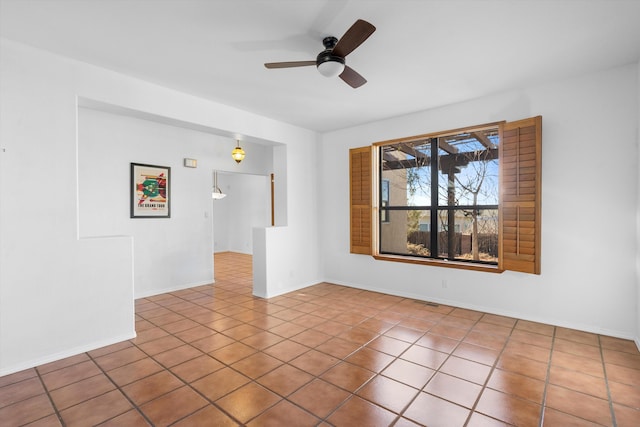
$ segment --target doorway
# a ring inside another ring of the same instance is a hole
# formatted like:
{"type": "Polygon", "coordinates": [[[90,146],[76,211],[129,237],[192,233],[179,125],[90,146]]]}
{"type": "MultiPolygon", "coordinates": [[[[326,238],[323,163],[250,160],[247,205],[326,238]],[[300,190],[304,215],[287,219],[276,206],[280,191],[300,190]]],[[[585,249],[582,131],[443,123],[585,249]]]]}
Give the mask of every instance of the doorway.
{"type": "Polygon", "coordinates": [[[272,221],[271,176],[218,171],[217,182],[220,189],[227,196],[222,199],[213,200],[213,216],[214,278],[218,278],[218,273],[223,274],[223,270],[218,271],[215,254],[229,253],[253,256],[253,227],[269,227],[272,221]]]}

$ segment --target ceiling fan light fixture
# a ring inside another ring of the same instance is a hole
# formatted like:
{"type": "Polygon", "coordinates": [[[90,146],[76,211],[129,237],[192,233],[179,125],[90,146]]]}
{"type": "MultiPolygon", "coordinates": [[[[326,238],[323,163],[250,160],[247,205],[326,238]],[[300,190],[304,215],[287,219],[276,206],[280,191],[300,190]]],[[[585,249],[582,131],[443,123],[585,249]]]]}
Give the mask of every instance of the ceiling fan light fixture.
{"type": "Polygon", "coordinates": [[[339,57],[333,56],[328,56],[324,58],[319,58],[317,66],[318,71],[325,77],[335,77],[339,76],[343,72],[345,68],[345,64],[344,59],[339,57]]]}

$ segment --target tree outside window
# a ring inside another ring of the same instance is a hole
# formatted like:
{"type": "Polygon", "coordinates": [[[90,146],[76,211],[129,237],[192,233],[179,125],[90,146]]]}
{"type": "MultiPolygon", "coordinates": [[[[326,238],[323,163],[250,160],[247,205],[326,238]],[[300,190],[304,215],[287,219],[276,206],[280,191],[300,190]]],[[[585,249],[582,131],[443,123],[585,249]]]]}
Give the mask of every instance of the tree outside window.
{"type": "Polygon", "coordinates": [[[397,143],[380,146],[381,212],[380,219],[386,225],[380,229],[379,250],[381,254],[405,255],[481,263],[498,264],[498,155],[499,133],[497,127],[476,129],[414,141],[397,143]],[[389,199],[389,193],[396,195],[389,199]]]}

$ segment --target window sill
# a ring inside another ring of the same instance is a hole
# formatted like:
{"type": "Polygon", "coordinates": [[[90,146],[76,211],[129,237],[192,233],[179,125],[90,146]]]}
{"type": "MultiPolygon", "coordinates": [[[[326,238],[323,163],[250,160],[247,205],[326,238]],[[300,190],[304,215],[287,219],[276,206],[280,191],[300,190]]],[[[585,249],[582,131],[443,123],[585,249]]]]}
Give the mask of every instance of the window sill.
{"type": "Polygon", "coordinates": [[[505,272],[496,265],[475,264],[463,262],[446,260],[425,259],[418,257],[404,256],[388,255],[373,255],[374,259],[382,261],[387,261],[436,266],[440,267],[462,269],[466,270],[481,271],[495,273],[501,273],[505,272]]]}

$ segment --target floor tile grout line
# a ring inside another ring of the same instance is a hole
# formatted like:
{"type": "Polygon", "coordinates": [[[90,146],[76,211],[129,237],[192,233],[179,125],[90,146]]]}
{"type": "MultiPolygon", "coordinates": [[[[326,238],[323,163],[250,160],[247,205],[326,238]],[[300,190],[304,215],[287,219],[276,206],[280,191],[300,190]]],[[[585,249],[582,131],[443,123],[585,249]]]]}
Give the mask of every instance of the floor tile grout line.
{"type": "MultiPolygon", "coordinates": [[[[105,372],[99,373],[73,381],[64,385],[51,390],[46,386],[46,384],[42,378],[41,379],[42,384],[53,406],[57,413],[61,415],[61,413],[71,408],[108,393],[114,390],[109,390],[73,404],[63,409],[59,409],[55,402],[51,396],[51,392],[52,393],[70,386],[72,386],[86,380],[94,378],[104,374],[105,372]]],[[[83,354],[88,355],[89,359],[80,361],[46,373],[42,376],[52,373],[84,363],[91,361],[93,362],[87,352],[79,354],[83,354]]],[[[99,369],[102,369],[98,366],[95,366],[99,369]]],[[[95,361],[93,365],[97,365],[95,361]]],[[[37,367],[33,368],[37,370],[37,367]]],[[[39,371],[38,373],[39,377],[40,375],[39,371]]]]}
{"type": "MultiPolygon", "coordinates": [[[[116,390],[120,391],[123,396],[132,404],[133,408],[138,409],[137,405],[131,401],[121,388],[111,377],[105,369],[97,363],[94,357],[87,352],[84,352],[88,359],[58,369],[47,373],[51,373],[89,361],[90,361],[102,372],[64,385],[52,391],[58,390],[101,375],[105,377],[113,384],[115,388],[96,395],[84,400],[77,402],[62,410],[60,410],[51,396],[50,392],[42,378],[41,379],[42,384],[46,392],[59,419],[63,425],[66,425],[61,415],[62,412],[87,402],[88,401],[104,395],[116,390]]],[[[108,421],[127,412],[126,410],[124,413],[118,414],[108,419],[101,421],[100,424],[108,421]]],[[[135,361],[113,368],[116,369],[135,363],[135,361]]],[[[114,353],[121,350],[118,350],[111,353],[107,353],[106,355],[114,353]]],[[[139,379],[143,379],[154,374],[152,374],[139,379]]],[[[37,374],[40,376],[40,374],[35,367],[37,374]]]]}
{"type": "MultiPolygon", "coordinates": [[[[554,327],[554,331],[551,354],[547,371],[547,377],[545,382],[544,395],[544,409],[549,408],[546,403],[548,386],[552,385],[557,387],[581,394],[586,394],[586,395],[597,399],[604,400],[602,398],[589,393],[585,393],[580,390],[576,390],[566,386],[551,383],[550,372],[553,361],[553,353],[555,349],[555,343],[556,339],[564,339],[557,336],[556,331],[558,327],[554,327]]],[[[588,422],[595,423],[595,421],[585,418],[579,415],[569,413],[553,408],[555,410],[568,415],[588,422]]],[[[608,405],[612,414],[612,427],[616,427],[615,418],[613,415],[613,409],[611,400],[608,397],[608,405]]],[[[600,358],[602,364],[604,365],[604,359],[600,345],[600,334],[595,334],[598,338],[598,346],[591,346],[594,347],[598,347],[601,353],[600,358]]],[[[608,394],[609,392],[608,382],[605,375],[604,379],[607,392],[608,394]]],[[[582,344],[578,341],[568,340],[577,344],[582,344]]],[[[598,378],[589,374],[584,374],[591,377],[598,378]]],[[[580,355],[574,355],[577,357],[584,357],[580,355]]],[[[563,353],[560,349],[556,351],[563,353]]],[[[604,370],[606,376],[606,369],[605,371],[604,370]]]]}
{"type": "MultiPolygon", "coordinates": [[[[286,397],[279,394],[274,391],[267,388],[258,382],[257,380],[263,376],[268,374],[284,364],[289,364],[281,359],[277,359],[284,363],[264,373],[258,378],[252,378],[239,371],[235,368],[232,365],[241,361],[249,357],[254,354],[258,353],[262,353],[266,349],[272,347],[278,343],[268,346],[261,350],[257,350],[252,354],[237,360],[230,364],[217,359],[208,352],[202,352],[205,354],[217,360],[221,363],[226,367],[249,379],[249,382],[238,387],[219,397],[216,401],[221,399],[231,394],[250,383],[253,383],[261,387],[266,389],[270,392],[276,395],[281,397],[282,399],[265,409],[247,421],[248,422],[260,416],[271,408],[279,403],[283,400],[287,400],[286,397]]],[[[191,386],[191,383],[186,383],[189,387],[217,408],[224,412],[228,416],[235,422],[239,422],[239,426],[245,424],[241,422],[231,414],[226,411],[205,395],[198,390],[191,386]]],[[[215,332],[220,333],[232,339],[237,343],[241,343],[241,341],[237,339],[224,334],[224,330],[215,332]]],[[[309,412],[305,409],[297,405],[295,405],[302,409],[306,412],[309,412]]],[[[199,379],[201,379],[211,374],[208,374],[199,379]]],[[[220,368],[214,372],[216,372],[224,368],[220,368]]],[[[248,323],[240,321],[244,324],[248,324],[248,323]]],[[[197,379],[191,382],[199,381],[197,379]]],[[[232,316],[224,315],[227,317],[231,317],[232,316]]],[[[170,367],[166,369],[170,371],[170,367]]],[[[231,329],[234,327],[226,329],[225,330],[231,329]]],[[[281,336],[282,338],[287,339],[287,338],[281,336]]],[[[238,305],[237,303],[233,305],[238,305]]],[[[220,348],[227,347],[224,346],[220,348]]],[[[303,386],[299,387],[302,388],[303,386]]],[[[182,380],[182,378],[179,379],[182,380]]]]}
{"type": "MultiPolygon", "coordinates": [[[[283,363],[277,367],[276,367],[256,378],[252,378],[237,370],[236,368],[221,361],[225,366],[246,377],[253,383],[260,387],[264,388],[270,392],[273,393],[281,398],[279,401],[260,412],[247,421],[248,423],[256,419],[278,404],[282,401],[285,401],[291,404],[318,419],[320,423],[325,422],[328,417],[323,418],[312,413],[307,409],[288,398],[309,384],[316,380],[326,381],[319,377],[325,373],[334,366],[336,366],[339,362],[335,364],[323,371],[318,375],[314,375],[307,371],[302,371],[310,375],[314,378],[303,384],[286,396],[283,395],[262,385],[258,380],[264,376],[274,371],[284,365],[292,366],[293,368],[300,369],[290,364],[290,362],[314,349],[300,343],[298,343],[308,348],[305,352],[288,361],[285,361],[276,357],[275,358],[283,363]]],[[[237,388],[218,398],[217,400],[221,399],[229,395],[247,385],[248,383],[237,388]]],[[[279,344],[277,343],[257,351],[261,353],[265,350],[279,344]]],[[[233,362],[236,363],[251,356],[248,356],[233,362]]],[[[289,340],[291,337],[285,337],[278,335],[285,340],[289,340]]],[[[308,328],[299,333],[301,333],[312,328],[308,328]]]]}
{"type": "MultiPolygon", "coordinates": [[[[350,400],[355,396],[360,398],[384,409],[387,410],[396,415],[394,422],[395,424],[398,419],[402,418],[402,412],[397,413],[386,408],[382,407],[375,402],[370,401],[367,399],[357,395],[357,391],[363,388],[377,376],[382,375],[382,371],[398,359],[399,359],[401,354],[403,354],[423,336],[428,332],[426,331],[418,338],[409,344],[411,345],[398,355],[379,372],[369,371],[375,374],[370,379],[366,381],[353,391],[347,390],[337,385],[333,384],[349,393],[350,395],[341,402],[328,414],[321,420],[328,423],[328,419],[350,400]]],[[[371,342],[384,334],[376,332],[376,337],[368,341],[342,358],[341,358],[339,362],[324,370],[318,375],[314,375],[315,379],[325,381],[327,381],[320,377],[331,369],[341,363],[351,363],[346,360],[352,355],[364,348],[371,342]]],[[[375,315],[369,316],[357,323],[353,324],[343,324],[351,329],[364,322],[371,319],[379,320],[375,316],[380,314],[384,310],[378,309],[375,315]]],[[[308,351],[314,350],[319,351],[331,357],[336,357],[315,348],[312,348],[308,351]]],[[[301,386],[296,391],[301,389],[315,380],[312,380],[301,386]]],[[[400,322],[396,322],[393,326],[398,326],[400,322]]],[[[403,410],[404,411],[410,405],[411,401],[403,410]]],[[[295,391],[289,394],[289,396],[293,395],[295,391]]],[[[333,338],[339,338],[336,334],[333,338]]],[[[404,301],[404,298],[397,303],[404,301]]],[[[404,317],[410,317],[409,315],[404,317]]],[[[392,326],[389,330],[393,328],[392,326]]],[[[418,395],[420,391],[418,390],[418,395]]],[[[383,352],[381,353],[388,354],[383,352]]],[[[308,330],[313,328],[309,328],[308,330]]]]}
{"type": "MultiPolygon", "coordinates": [[[[419,365],[427,368],[435,372],[434,373],[421,388],[416,388],[408,384],[402,383],[419,391],[403,408],[400,412],[396,413],[397,417],[394,423],[397,423],[400,418],[403,418],[403,415],[406,411],[422,392],[429,394],[425,389],[431,381],[436,374],[440,372],[440,369],[453,354],[457,348],[461,345],[465,337],[470,333],[474,326],[478,324],[483,316],[480,316],[471,327],[469,327],[463,338],[461,338],[453,349],[449,352],[447,356],[439,366],[438,368],[434,369],[429,368],[423,365],[419,365]]],[[[394,381],[398,381],[395,379],[390,377],[386,377],[382,372],[392,364],[398,360],[401,359],[410,363],[415,363],[408,360],[402,359],[402,355],[406,353],[411,348],[416,345],[423,347],[416,343],[429,332],[430,328],[421,333],[420,337],[417,338],[411,342],[402,340],[397,338],[393,338],[406,342],[410,344],[405,350],[401,352],[396,356],[394,356],[394,359],[386,365],[386,367],[379,372],[373,377],[363,384],[355,391],[354,390],[353,395],[357,395],[356,392],[361,389],[367,384],[372,381],[375,377],[380,375],[386,378],[388,378],[394,381]]],[[[438,322],[433,325],[432,328],[439,324],[442,320],[451,315],[454,310],[453,308],[450,312],[440,318],[438,322]]],[[[398,326],[403,321],[399,321],[393,326],[398,326]]],[[[450,401],[439,396],[436,397],[444,400],[450,402],[450,401]]],[[[419,318],[415,316],[408,315],[404,317],[410,317],[419,318]]],[[[378,406],[380,406],[376,402],[369,401],[378,406]]],[[[408,299],[405,299],[398,302],[399,304],[408,299]]],[[[428,349],[430,350],[439,352],[438,350],[432,349],[428,349]]],[[[461,406],[454,402],[450,403],[461,406]]],[[[363,397],[367,402],[369,400],[363,397]]],[[[344,405],[346,400],[341,404],[344,405]]],[[[340,408],[336,408],[335,412],[340,408]]],[[[379,336],[384,335],[384,333],[379,335],[379,336]]],[[[413,328],[407,327],[411,330],[413,328]]]]}
{"type": "MultiPolygon", "coordinates": [[[[382,375],[382,371],[398,359],[400,355],[398,355],[379,372],[369,371],[375,374],[353,391],[350,391],[343,388],[342,389],[351,394],[341,402],[328,414],[323,419],[323,421],[329,423],[328,419],[341,408],[350,400],[355,397],[358,397],[364,400],[395,414],[396,416],[393,423],[395,423],[397,419],[401,418],[401,414],[390,410],[361,396],[357,395],[357,391],[360,390],[373,380],[377,376],[382,375]]],[[[365,348],[367,344],[368,344],[384,334],[377,334],[377,336],[363,344],[355,350],[343,357],[339,363],[321,373],[324,374],[329,370],[341,363],[350,363],[346,359],[357,352],[365,348]]],[[[359,324],[367,320],[374,318],[373,315],[358,323],[359,324]]],[[[329,383],[337,387],[342,388],[341,387],[332,383],[329,383]]],[[[318,377],[318,379],[326,381],[319,377],[318,377]]],[[[368,370],[368,369],[361,367],[362,368],[368,370]]]]}
{"type": "MultiPolygon", "coordinates": [[[[429,392],[424,391],[435,375],[440,372],[440,368],[450,359],[454,356],[455,351],[460,347],[466,337],[470,334],[473,329],[480,321],[484,315],[479,317],[467,331],[464,335],[457,343],[449,353],[442,363],[441,363],[435,371],[434,375],[430,377],[430,378],[420,391],[427,393],[429,392]]],[[[465,381],[471,382],[471,381],[457,377],[458,376],[451,375],[453,377],[461,379],[465,381]]],[[[457,405],[462,406],[454,402],[450,402],[457,405]]],[[[449,375],[449,374],[443,372],[444,375],[449,375]]],[[[468,360],[470,359],[462,358],[468,360]]]]}
{"type": "MultiPolygon", "coordinates": [[[[549,349],[549,360],[547,364],[547,372],[545,382],[544,397],[541,405],[541,416],[540,423],[544,422],[543,421],[544,408],[546,407],[545,403],[546,399],[546,389],[549,382],[549,373],[548,373],[550,369],[553,351],[556,334],[556,327],[552,325],[553,326],[552,343],[551,347],[549,349]]],[[[499,355],[493,365],[490,373],[487,380],[483,386],[482,393],[486,388],[486,386],[491,375],[496,368],[497,370],[497,363],[500,357],[506,348],[508,342],[512,339],[511,337],[514,331],[516,330],[517,322],[522,321],[522,319],[515,319],[516,321],[509,335],[508,339],[505,343],[499,355]]],[[[476,412],[477,401],[471,413],[476,412]]],[[[519,399],[527,400],[529,399],[524,399],[516,395],[512,395],[519,399]]],[[[536,332],[528,331],[527,332],[535,333],[539,335],[543,335],[545,334],[540,334],[536,332]]],[[[463,342],[464,338],[461,339],[459,345],[463,342]]],[[[463,378],[459,378],[466,381],[469,380],[463,378]]],[[[454,349],[450,355],[453,356],[454,349]]],[[[540,347],[535,344],[530,344],[538,347],[540,347]]],[[[511,393],[505,393],[511,395],[511,393]]],[[[482,314],[487,314],[486,312],[482,314]]],[[[480,322],[479,320],[476,324],[480,322]]],[[[582,418],[583,417],[577,417],[582,418]]],[[[471,359],[466,359],[469,360],[471,359]]],[[[475,362],[478,363],[480,362],[475,362]]],[[[505,392],[500,392],[503,393],[505,392]]],[[[480,397],[481,393],[479,396],[480,397]]],[[[456,402],[451,402],[454,403],[456,402]]],[[[572,414],[567,414],[570,415],[572,414]]]]}
{"type": "MultiPolygon", "coordinates": [[[[460,356],[453,355],[457,348],[464,343],[464,339],[473,331],[473,328],[479,324],[486,313],[482,313],[482,316],[475,320],[472,326],[470,326],[465,334],[458,342],[448,354],[447,356],[437,369],[434,369],[435,373],[429,379],[425,385],[419,390],[417,395],[407,404],[401,413],[401,417],[422,392],[426,393],[461,407],[466,408],[464,406],[440,396],[434,395],[425,390],[426,388],[438,372],[445,375],[449,375],[460,380],[476,384],[466,378],[461,378],[457,376],[441,372],[440,369],[451,357],[458,357],[462,359],[487,366],[483,363],[460,356]]],[[[507,338],[500,352],[492,364],[491,369],[472,407],[469,411],[469,414],[465,422],[465,426],[469,421],[473,414],[481,396],[484,391],[489,380],[495,368],[502,353],[508,344],[509,338],[507,338]]],[[[433,327],[439,324],[441,320],[449,316],[458,317],[451,314],[456,310],[452,310],[440,319],[433,327]]],[[[517,321],[512,326],[508,337],[510,337],[515,329],[518,319],[513,319],[517,321]]],[[[396,357],[396,360],[401,358],[402,354],[409,350],[410,347],[396,357]]],[[[420,338],[419,338],[411,344],[420,346],[417,342],[420,338]]],[[[425,336],[430,330],[426,330],[421,337],[425,336]]],[[[482,322],[499,326],[501,326],[494,323],[488,322],[482,322]]],[[[491,350],[492,349],[481,346],[477,346],[491,350]]],[[[438,351],[434,349],[429,350],[438,351]]],[[[490,418],[494,419],[496,418],[490,417],[490,418]]],[[[443,335],[435,334],[441,336],[443,335]]]]}
{"type": "MultiPolygon", "coordinates": [[[[424,391],[427,386],[435,376],[440,370],[440,369],[453,354],[454,351],[458,348],[462,341],[462,338],[451,351],[444,360],[438,367],[437,369],[432,369],[434,372],[427,381],[422,387],[418,389],[418,393],[407,403],[399,415],[400,418],[407,418],[404,415],[409,407],[414,403],[421,393],[429,393],[424,391]]],[[[401,359],[401,356],[407,352],[411,347],[409,347],[399,354],[395,360],[401,359]]],[[[427,329],[421,337],[416,340],[413,344],[418,345],[417,342],[421,338],[425,336],[429,331],[427,329]]],[[[471,327],[464,336],[467,336],[471,329],[471,327]]],[[[475,325],[478,323],[479,319],[473,324],[475,325]]],[[[433,349],[429,350],[438,351],[433,349]]]]}
{"type": "MultiPolygon", "coordinates": [[[[39,380],[48,399],[51,404],[54,411],[54,415],[55,415],[62,426],[67,426],[63,419],[59,410],[52,397],[48,388],[45,383],[43,378],[37,367],[33,367],[39,380]]],[[[40,418],[41,419],[45,418],[51,415],[51,414],[44,417],[40,418]]],[[[34,420],[33,422],[39,420],[34,420]]]]}
{"type": "MultiPolygon", "coordinates": [[[[169,372],[180,381],[186,386],[193,391],[199,395],[209,403],[222,412],[239,425],[244,425],[239,420],[222,408],[193,386],[192,383],[197,381],[213,373],[213,372],[206,375],[202,377],[191,382],[188,382],[179,376],[174,373],[170,368],[157,361],[154,357],[139,347],[136,343],[131,343],[136,347],[148,357],[153,360],[164,368],[164,370],[169,372]]],[[[171,425],[176,423],[193,415],[204,408],[199,408],[191,413],[184,416],[179,419],[173,421],[171,425]]],[[[144,403],[143,405],[147,404],[156,400],[176,390],[176,389],[170,391],[159,396],[155,397],[149,401],[144,403]]],[[[235,371],[246,377],[246,376],[225,363],[214,358],[216,360],[224,365],[224,366],[234,370],[235,371]]],[[[236,388],[225,395],[221,396],[216,400],[218,400],[237,390],[236,388]]],[[[151,376],[157,374],[155,373],[139,379],[135,381],[138,381],[151,376]]],[[[143,412],[138,406],[134,404],[137,409],[143,414],[143,412]]],[[[149,421],[151,425],[154,425],[145,415],[144,417],[149,421]]],[[[207,352],[203,352],[203,354],[214,357],[207,353],[207,352]]],[[[188,344],[183,340],[176,336],[176,338],[188,344]]],[[[220,368],[215,371],[216,372],[224,368],[220,368]]],[[[125,395],[124,391],[121,392],[125,395]]],[[[184,363],[188,361],[182,362],[184,363]]]]}
{"type": "Polygon", "coordinates": [[[554,325],[553,329],[551,345],[549,357],[545,377],[545,381],[543,390],[542,401],[539,418],[539,427],[543,427],[544,423],[544,418],[546,414],[547,402],[547,395],[550,382],[551,368],[554,352],[557,330],[554,325]]]}
{"type": "MultiPolygon", "coordinates": [[[[350,400],[355,396],[362,398],[362,397],[357,395],[357,391],[362,388],[376,377],[382,373],[378,372],[369,371],[375,374],[370,379],[366,381],[353,391],[347,390],[335,384],[328,382],[320,377],[325,374],[330,370],[342,363],[351,363],[346,360],[352,355],[366,347],[366,345],[384,334],[376,332],[376,336],[363,344],[359,344],[359,347],[349,353],[343,357],[339,358],[330,354],[317,349],[317,346],[308,351],[315,350],[331,357],[334,357],[339,361],[315,376],[315,379],[308,382],[296,390],[297,391],[303,388],[307,385],[316,380],[325,381],[345,391],[350,394],[329,413],[322,418],[318,417],[323,422],[329,423],[328,419],[350,400]]],[[[349,324],[338,322],[350,328],[346,330],[354,329],[358,325],[370,319],[375,319],[375,315],[371,315],[360,321],[354,324],[349,324]]],[[[333,335],[332,338],[339,338],[339,335],[347,331],[343,331],[338,335],[333,335]]],[[[395,414],[397,419],[401,416],[392,411],[389,411],[395,414]]],[[[381,310],[377,310],[376,315],[380,313],[381,310]]],[[[295,391],[289,394],[289,396],[293,395],[295,391]]],[[[370,403],[380,406],[374,402],[370,403]]],[[[360,368],[368,370],[367,368],[361,367],[360,368]]],[[[326,319],[325,324],[330,319],[326,319]]],[[[390,362],[387,367],[394,362],[390,362]]],[[[308,328],[307,330],[314,329],[312,328],[308,328]]],[[[363,398],[364,400],[368,401],[368,400],[363,398]]],[[[383,409],[387,410],[389,409],[383,408],[383,409]]]]}
{"type": "MultiPolygon", "coordinates": [[[[147,416],[129,396],[122,389],[108,373],[103,367],[98,364],[92,356],[87,353],[88,356],[98,368],[102,373],[115,387],[120,393],[132,406],[149,424],[153,426],[153,423],[147,416]]],[[[99,424],[109,421],[129,411],[128,409],[127,411],[102,421],[99,424]]],[[[101,395],[111,392],[113,390],[109,390],[102,394],[101,395]]]]}
{"type": "MultiPolygon", "coordinates": [[[[341,408],[350,400],[356,396],[384,409],[389,410],[384,408],[376,403],[357,395],[357,391],[363,388],[367,384],[373,380],[376,376],[381,375],[381,372],[377,372],[369,371],[376,374],[359,386],[356,390],[352,391],[347,390],[333,383],[329,383],[351,394],[341,402],[328,414],[320,420],[329,423],[328,419],[341,408]]],[[[346,355],[337,363],[323,371],[323,372],[315,378],[327,382],[329,382],[319,377],[323,375],[331,369],[341,363],[351,363],[346,360],[352,355],[364,348],[372,341],[383,335],[376,332],[377,336],[363,344],[355,350],[346,355]]],[[[372,315],[353,325],[347,325],[352,329],[357,325],[362,323],[367,320],[375,318],[372,315]]],[[[396,414],[396,420],[402,416],[390,410],[390,412],[396,414]]],[[[317,350],[332,357],[336,357],[326,353],[325,353],[320,350],[317,350]]],[[[386,365],[387,368],[393,361],[386,365]]],[[[293,392],[289,395],[295,394],[293,392]]],[[[398,358],[397,356],[394,361],[398,358]]],[[[300,389],[304,387],[303,385],[300,389]]],[[[362,367],[360,368],[367,369],[362,367]]]]}
{"type": "MultiPolygon", "coordinates": [[[[553,384],[552,385],[574,392],[592,397],[601,400],[606,400],[609,408],[613,427],[617,426],[615,415],[615,410],[613,406],[613,400],[610,393],[609,382],[606,372],[606,364],[604,358],[603,349],[601,345],[601,335],[593,333],[591,334],[596,336],[598,340],[598,345],[584,344],[593,347],[598,348],[600,355],[600,360],[603,370],[603,376],[602,378],[605,384],[605,388],[607,392],[607,398],[605,399],[594,394],[586,393],[581,390],[576,390],[563,385],[553,384]]],[[[574,417],[594,423],[596,421],[589,420],[579,415],[571,414],[567,414],[574,417]]],[[[596,360],[591,358],[577,354],[567,353],[573,356],[592,360],[596,360]]],[[[580,341],[568,340],[575,344],[582,344],[580,341]]],[[[600,378],[597,376],[586,373],[587,376],[595,378],[600,378]]],[[[572,369],[562,367],[562,369],[573,371],[572,369]]],[[[561,353],[566,353],[559,350],[557,351],[561,353]]],[[[564,413],[563,411],[559,411],[564,413]]]]}
{"type": "Polygon", "coordinates": [[[613,401],[610,389],[607,371],[604,353],[602,346],[602,342],[600,334],[597,334],[598,342],[601,359],[602,366],[607,395],[608,401],[608,405],[610,409],[612,424],[613,427],[617,427],[617,423],[613,401]]]}
{"type": "MultiPolygon", "coordinates": [[[[471,408],[468,416],[463,426],[467,426],[473,416],[474,413],[476,413],[477,406],[484,393],[501,357],[505,350],[517,325],[518,319],[516,320],[511,328],[499,353],[496,357],[484,382],[481,387],[481,389],[473,404],[471,408]]],[[[478,320],[474,326],[478,324],[484,315],[484,313],[478,320]]],[[[492,416],[478,412],[480,413],[489,417],[489,418],[496,419],[492,416]]],[[[504,422],[504,420],[498,420],[504,422]]]]}

